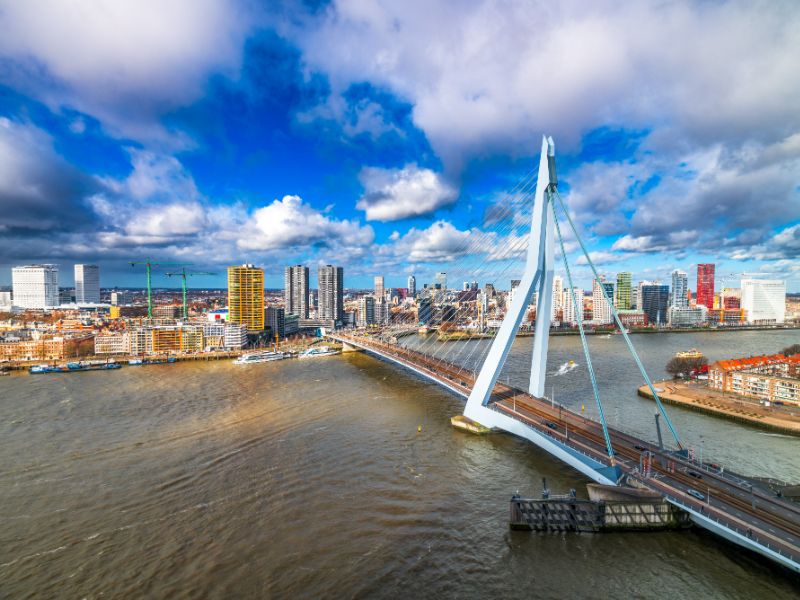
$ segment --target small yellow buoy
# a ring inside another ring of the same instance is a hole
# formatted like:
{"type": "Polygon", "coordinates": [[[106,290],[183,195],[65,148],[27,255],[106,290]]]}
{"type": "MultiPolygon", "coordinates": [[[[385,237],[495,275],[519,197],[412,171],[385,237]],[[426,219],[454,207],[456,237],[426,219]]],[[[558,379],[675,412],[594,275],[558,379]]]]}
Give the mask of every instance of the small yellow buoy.
{"type": "Polygon", "coordinates": [[[581,409],[582,412],[586,411],[585,410],[585,406],[586,405],[582,404],[581,409]]]}
{"type": "Polygon", "coordinates": [[[422,425],[419,425],[417,429],[418,432],[421,432],[422,430],[422,425]]]}

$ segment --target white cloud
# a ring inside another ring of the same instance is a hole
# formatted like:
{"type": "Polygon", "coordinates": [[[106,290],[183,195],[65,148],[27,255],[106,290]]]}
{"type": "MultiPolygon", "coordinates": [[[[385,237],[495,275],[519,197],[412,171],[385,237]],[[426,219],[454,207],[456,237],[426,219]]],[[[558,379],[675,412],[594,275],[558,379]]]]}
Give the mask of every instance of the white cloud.
{"type": "Polygon", "coordinates": [[[385,169],[367,166],[360,171],[359,178],[364,188],[364,194],[356,204],[357,209],[365,211],[367,220],[390,221],[429,214],[440,208],[454,203],[458,196],[457,191],[438,174],[429,169],[420,168],[415,164],[410,164],[401,169],[385,169]]]}
{"type": "Polygon", "coordinates": [[[476,251],[472,243],[479,232],[458,230],[452,223],[441,220],[435,222],[425,229],[412,228],[404,235],[396,239],[391,244],[381,248],[383,256],[389,255],[400,262],[445,262],[452,261],[476,251]]]}
{"type": "Polygon", "coordinates": [[[163,113],[193,101],[201,95],[209,74],[216,72],[234,75],[238,72],[244,38],[248,28],[246,10],[229,0],[88,0],[28,2],[0,0],[0,57],[11,58],[15,64],[0,64],[0,76],[54,107],[68,106],[96,116],[115,134],[140,139],[157,139],[167,144],[186,143],[158,125],[158,119],[163,113]]]}
{"type": "Polygon", "coordinates": [[[374,239],[374,232],[370,226],[361,226],[357,221],[339,220],[325,216],[297,196],[287,195],[280,200],[276,199],[270,204],[255,210],[244,226],[241,236],[237,243],[238,247],[245,250],[271,250],[286,248],[307,246],[330,247],[361,247],[370,245],[374,239]]]}
{"type": "Polygon", "coordinates": [[[286,23],[283,30],[300,45],[308,71],[327,74],[335,94],[365,80],[413,104],[413,119],[448,166],[459,166],[465,159],[490,153],[529,154],[533,142],[545,130],[562,142],[575,143],[585,131],[609,123],[635,127],[669,127],[673,141],[685,137],[700,141],[767,139],[800,130],[796,101],[800,91],[795,58],[800,52],[800,15],[790,2],[663,3],[655,1],[630,5],[611,1],[550,3],[530,1],[504,4],[501,11],[491,0],[476,0],[467,6],[444,1],[375,2],[367,6],[356,0],[339,0],[299,28],[286,23]]]}

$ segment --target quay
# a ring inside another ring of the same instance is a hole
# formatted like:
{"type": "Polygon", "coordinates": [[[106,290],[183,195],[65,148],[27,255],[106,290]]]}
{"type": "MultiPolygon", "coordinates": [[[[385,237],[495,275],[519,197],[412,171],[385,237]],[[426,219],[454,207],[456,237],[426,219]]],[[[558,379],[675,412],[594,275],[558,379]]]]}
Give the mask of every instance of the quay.
{"type": "MultiPolygon", "coordinates": [[[[800,408],[796,409],[784,407],[766,407],[759,404],[756,400],[717,391],[704,386],[696,386],[681,382],[668,380],[655,383],[661,401],[675,406],[771,431],[798,436],[800,436],[800,408]]],[[[637,389],[638,396],[653,400],[653,396],[648,386],[644,385],[637,389]]]]}

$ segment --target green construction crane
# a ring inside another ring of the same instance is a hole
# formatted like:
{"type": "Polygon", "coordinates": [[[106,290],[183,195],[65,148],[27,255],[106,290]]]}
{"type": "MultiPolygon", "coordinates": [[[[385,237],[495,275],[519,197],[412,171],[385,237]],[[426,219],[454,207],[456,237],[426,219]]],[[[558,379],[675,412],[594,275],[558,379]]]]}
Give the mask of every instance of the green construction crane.
{"type": "Polygon", "coordinates": [[[152,318],[152,301],[151,278],[151,270],[153,266],[172,265],[182,265],[187,263],[166,262],[160,263],[151,262],[151,261],[148,257],[144,262],[130,262],[130,266],[141,265],[146,265],[147,283],[148,316],[148,318],[152,318]]]}
{"type": "Polygon", "coordinates": [[[182,280],[182,296],[183,318],[185,321],[187,318],[187,301],[186,297],[187,291],[187,276],[204,275],[216,275],[216,273],[210,272],[187,272],[185,268],[182,268],[180,272],[165,273],[166,277],[180,276],[182,280]]]}

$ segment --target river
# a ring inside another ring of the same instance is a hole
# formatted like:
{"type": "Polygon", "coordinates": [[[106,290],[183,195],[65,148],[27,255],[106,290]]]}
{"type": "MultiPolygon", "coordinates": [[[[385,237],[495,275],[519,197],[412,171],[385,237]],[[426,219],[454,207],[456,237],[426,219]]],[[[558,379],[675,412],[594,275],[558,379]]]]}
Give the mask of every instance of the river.
{"type": "MultiPolygon", "coordinates": [[[[573,598],[726,598],[789,597],[800,592],[794,577],[701,531],[650,534],[546,535],[508,531],[508,501],[511,493],[539,494],[542,476],[555,493],[575,488],[583,495],[586,479],[528,443],[506,435],[476,437],[451,429],[448,418],[462,409],[462,401],[396,368],[359,353],[317,359],[237,366],[228,361],[125,368],[117,371],[0,378],[0,598],[362,598],[448,597],[573,598]]],[[[799,440],[668,407],[682,441],[735,470],[800,481],[799,440]]],[[[653,403],[634,394],[640,380],[619,336],[590,338],[605,410],[611,424],[654,440],[653,403]]],[[[632,337],[653,377],[663,377],[663,365],[674,351],[696,347],[713,359],[774,351],[799,340],[797,331],[639,335],[632,337]]],[[[552,337],[548,370],[554,373],[571,359],[579,365],[567,374],[550,377],[558,402],[595,412],[578,337],[552,337]]],[[[530,338],[517,340],[503,377],[524,385],[530,338]]],[[[465,358],[471,341],[446,344],[465,358]]]]}

